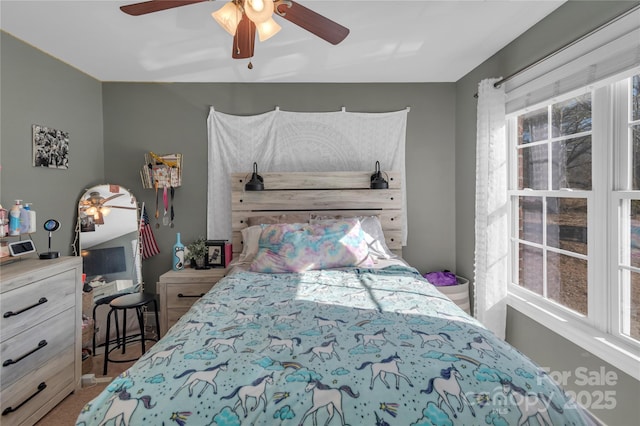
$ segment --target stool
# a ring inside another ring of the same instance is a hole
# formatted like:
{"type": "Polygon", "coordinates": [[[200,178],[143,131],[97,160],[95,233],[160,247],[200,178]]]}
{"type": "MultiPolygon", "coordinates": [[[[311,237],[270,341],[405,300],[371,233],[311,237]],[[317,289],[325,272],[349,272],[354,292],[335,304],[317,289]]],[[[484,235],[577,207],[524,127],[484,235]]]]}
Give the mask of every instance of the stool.
{"type": "Polygon", "coordinates": [[[140,329],[140,338],[130,340],[133,342],[140,341],[143,355],[146,351],[145,341],[157,341],[157,339],[149,338],[145,337],[144,328],[144,321],[142,308],[152,302],[154,307],[156,326],[159,334],[159,320],[157,308],[157,303],[153,295],[141,293],[135,293],[117,297],[109,302],[110,310],[107,316],[103,374],[106,375],[108,362],[130,362],[138,359],[138,358],[114,360],[109,358],[110,352],[122,347],[122,354],[126,354],[126,309],[135,309],[140,329]],[[115,312],[116,339],[116,347],[109,349],[109,342],[111,319],[111,314],[115,312]],[[123,311],[123,321],[122,340],[120,340],[120,331],[118,321],[118,311],[123,311]]]}
{"type": "Polygon", "coordinates": [[[98,331],[97,323],[96,318],[96,311],[98,307],[104,305],[109,304],[113,300],[117,298],[122,296],[122,294],[116,294],[114,295],[106,296],[94,301],[93,314],[93,327],[94,325],[92,344],[93,354],[96,355],[96,335],[98,331]]]}

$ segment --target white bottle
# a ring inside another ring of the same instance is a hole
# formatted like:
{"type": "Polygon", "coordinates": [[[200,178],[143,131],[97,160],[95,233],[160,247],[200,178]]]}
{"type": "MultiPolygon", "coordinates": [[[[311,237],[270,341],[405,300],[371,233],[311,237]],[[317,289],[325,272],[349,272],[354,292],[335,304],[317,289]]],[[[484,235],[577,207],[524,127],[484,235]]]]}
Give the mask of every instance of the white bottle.
{"type": "Polygon", "coordinates": [[[9,227],[8,228],[9,218],[9,212],[0,205],[0,237],[4,237],[8,235],[8,231],[9,227]]]}
{"type": "Polygon", "coordinates": [[[21,200],[16,200],[14,205],[12,207],[9,212],[9,235],[16,236],[20,235],[20,227],[21,213],[22,209],[21,200]]]}
{"type": "Polygon", "coordinates": [[[36,213],[33,209],[32,207],[32,203],[25,203],[25,207],[29,212],[29,226],[28,233],[32,233],[36,232],[37,224],[36,217],[36,213]]]}
{"type": "Polygon", "coordinates": [[[30,211],[26,204],[24,205],[20,213],[20,233],[22,234],[26,234],[29,232],[30,226],[30,211]]]}

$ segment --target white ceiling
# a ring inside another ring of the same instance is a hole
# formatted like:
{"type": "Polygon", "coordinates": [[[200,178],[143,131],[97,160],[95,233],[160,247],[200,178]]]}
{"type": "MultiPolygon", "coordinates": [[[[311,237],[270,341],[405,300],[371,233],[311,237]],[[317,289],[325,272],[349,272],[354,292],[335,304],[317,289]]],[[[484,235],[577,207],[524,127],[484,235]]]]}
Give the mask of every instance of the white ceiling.
{"type": "Polygon", "coordinates": [[[257,41],[252,70],[248,69],[248,60],[231,59],[232,38],[211,17],[211,13],[224,5],[225,1],[205,2],[136,17],[124,14],[118,7],[137,1],[71,0],[0,0],[0,25],[3,30],[101,81],[188,82],[455,82],[558,7],[565,1],[532,0],[410,1],[379,0],[375,1],[299,0],[301,4],[349,28],[351,34],[340,44],[335,47],[280,17],[274,17],[282,27],[281,33],[262,43],[257,41]]]}

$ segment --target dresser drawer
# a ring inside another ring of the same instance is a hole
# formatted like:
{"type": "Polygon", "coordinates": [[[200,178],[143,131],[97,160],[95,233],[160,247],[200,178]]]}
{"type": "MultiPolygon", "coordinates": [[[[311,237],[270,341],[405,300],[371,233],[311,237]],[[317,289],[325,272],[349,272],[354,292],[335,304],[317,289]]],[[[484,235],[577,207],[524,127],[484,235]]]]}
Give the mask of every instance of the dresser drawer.
{"type": "MultiPolygon", "coordinates": [[[[10,291],[3,293],[0,302],[0,328],[2,332],[0,339],[5,340],[14,336],[41,321],[71,307],[75,306],[77,289],[75,270],[68,270],[61,273],[43,279],[10,291]]],[[[74,319],[67,326],[73,329],[74,319]]]]}
{"type": "Polygon", "coordinates": [[[32,425],[41,417],[74,390],[75,386],[74,379],[74,348],[68,347],[58,357],[30,372],[19,381],[11,385],[5,385],[4,378],[0,395],[2,405],[0,410],[4,413],[0,418],[0,424],[13,425],[32,425]]]}
{"type": "Polygon", "coordinates": [[[189,283],[187,284],[167,284],[166,293],[166,307],[170,310],[173,308],[187,308],[184,312],[198,300],[203,295],[209,291],[216,283],[189,283]]]}
{"type": "MultiPolygon", "coordinates": [[[[75,339],[76,327],[75,309],[67,309],[67,310],[49,319],[26,330],[19,335],[3,341],[0,345],[0,358],[2,362],[0,369],[2,380],[1,386],[3,390],[29,372],[42,366],[54,358],[58,359],[67,348],[73,348],[75,339]]],[[[72,364],[74,360],[74,354],[71,352],[64,361],[72,364]]]]}

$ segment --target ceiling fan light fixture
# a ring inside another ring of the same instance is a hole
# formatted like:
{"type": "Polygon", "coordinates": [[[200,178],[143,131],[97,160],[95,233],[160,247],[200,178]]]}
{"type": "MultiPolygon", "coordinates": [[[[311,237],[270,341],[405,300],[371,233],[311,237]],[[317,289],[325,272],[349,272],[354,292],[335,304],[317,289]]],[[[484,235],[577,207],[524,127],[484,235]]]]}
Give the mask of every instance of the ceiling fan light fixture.
{"type": "Polygon", "coordinates": [[[244,9],[245,13],[250,20],[257,25],[263,23],[267,21],[272,17],[274,10],[274,4],[272,0],[259,1],[257,0],[247,0],[245,2],[244,9]],[[259,11],[259,7],[262,7],[259,11]]]}
{"type": "Polygon", "coordinates": [[[97,210],[95,215],[94,213],[94,224],[99,225],[105,224],[104,223],[104,217],[102,213],[98,210],[97,210]]]}
{"type": "Polygon", "coordinates": [[[106,216],[111,212],[111,208],[107,206],[104,206],[100,208],[100,212],[105,216],[106,216]]]}
{"type": "Polygon", "coordinates": [[[90,216],[92,216],[96,214],[97,210],[98,209],[94,206],[92,206],[87,209],[86,210],[86,214],[90,216]]]}
{"type": "Polygon", "coordinates": [[[221,27],[231,35],[234,36],[241,18],[242,14],[237,5],[233,2],[229,2],[220,9],[212,13],[212,16],[221,27]]]}
{"type": "Polygon", "coordinates": [[[268,20],[262,23],[255,25],[258,32],[260,43],[267,40],[276,34],[281,30],[281,26],[272,18],[269,18],[268,20]]]}

